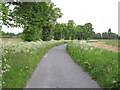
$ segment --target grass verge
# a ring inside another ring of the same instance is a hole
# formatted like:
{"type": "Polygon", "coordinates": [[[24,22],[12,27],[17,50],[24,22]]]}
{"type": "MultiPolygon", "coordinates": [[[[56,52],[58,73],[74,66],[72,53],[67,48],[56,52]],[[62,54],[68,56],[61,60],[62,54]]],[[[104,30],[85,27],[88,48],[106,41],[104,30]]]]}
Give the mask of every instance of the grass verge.
{"type": "Polygon", "coordinates": [[[118,81],[118,53],[115,53],[111,51],[104,50],[98,49],[100,48],[95,48],[92,46],[88,46],[87,43],[85,43],[77,41],[72,41],[74,42],[69,42],[67,46],[67,51],[68,53],[78,65],[82,66],[83,69],[90,74],[93,79],[97,81],[100,86],[104,88],[117,88],[118,86],[118,82],[120,82],[120,77],[118,81]]]}
{"type": "MultiPolygon", "coordinates": [[[[60,41],[62,42],[58,42],[51,44],[49,44],[45,46],[42,46],[34,50],[34,49],[26,53],[21,50],[20,53],[18,50],[15,54],[11,53],[12,52],[7,50],[11,50],[10,49],[6,50],[9,52],[2,57],[2,88],[24,88],[26,85],[27,80],[29,80],[32,74],[32,73],[35,69],[47,51],[53,47],[63,44],[67,43],[64,41],[60,41]]],[[[33,48],[35,45],[32,45],[33,48]]],[[[14,46],[15,48],[14,44],[12,47],[14,46]]],[[[20,47],[23,48],[23,47],[24,46],[20,47]]],[[[29,42],[28,45],[30,44],[29,42]]],[[[32,43],[34,44],[34,42],[32,43]]],[[[26,46],[25,48],[27,48],[26,46]]]]}

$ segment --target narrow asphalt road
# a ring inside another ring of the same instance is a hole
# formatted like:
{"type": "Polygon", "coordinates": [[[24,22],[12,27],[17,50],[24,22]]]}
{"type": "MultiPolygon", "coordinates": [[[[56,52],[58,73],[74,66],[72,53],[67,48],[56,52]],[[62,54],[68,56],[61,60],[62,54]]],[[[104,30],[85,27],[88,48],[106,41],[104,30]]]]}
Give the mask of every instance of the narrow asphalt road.
{"type": "Polygon", "coordinates": [[[75,64],[73,60],[71,58],[67,53],[65,47],[66,49],[66,45],[61,45],[56,47],[55,47],[48,51],[48,52],[44,57],[40,63],[39,63],[37,68],[36,69],[33,73],[32,77],[31,78],[27,83],[26,87],[24,88],[99,88],[99,85],[93,80],[91,78],[88,74],[84,72],[82,68],[75,64]]]}

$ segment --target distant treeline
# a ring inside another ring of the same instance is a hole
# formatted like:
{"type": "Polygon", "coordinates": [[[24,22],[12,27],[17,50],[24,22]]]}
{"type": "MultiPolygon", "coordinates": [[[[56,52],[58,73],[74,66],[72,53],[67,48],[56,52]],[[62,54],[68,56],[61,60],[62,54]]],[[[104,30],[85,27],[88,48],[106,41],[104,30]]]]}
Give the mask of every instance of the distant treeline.
{"type": "MultiPolygon", "coordinates": [[[[57,40],[63,39],[68,40],[72,39],[70,40],[75,39],[79,39],[77,40],[86,39],[120,39],[120,35],[119,37],[118,34],[110,32],[111,33],[105,32],[101,33],[103,34],[99,33],[95,33],[93,30],[91,34],[92,35],[86,36],[87,34],[87,32],[83,33],[82,31],[84,30],[82,30],[83,26],[78,25],[72,29],[75,29],[71,31],[74,33],[70,33],[75,35],[70,35],[68,28],[69,27],[65,24],[56,24],[56,28],[55,26],[52,30],[51,37],[49,38],[57,40]]],[[[2,33],[1,37],[4,38],[22,38],[23,33],[13,34],[15,33],[8,33],[10,32],[5,33],[4,31],[1,31],[1,35],[2,33]]]]}
{"type": "Polygon", "coordinates": [[[107,32],[103,32],[105,33],[100,34],[102,33],[96,33],[93,38],[94,39],[118,39],[119,38],[120,40],[120,37],[118,37],[118,34],[114,33],[111,32],[110,34],[107,32]]]}
{"type": "Polygon", "coordinates": [[[13,33],[8,33],[10,32],[5,33],[4,31],[1,31],[1,36],[0,37],[5,38],[21,38],[22,34],[22,33],[15,34],[13,33]]]}

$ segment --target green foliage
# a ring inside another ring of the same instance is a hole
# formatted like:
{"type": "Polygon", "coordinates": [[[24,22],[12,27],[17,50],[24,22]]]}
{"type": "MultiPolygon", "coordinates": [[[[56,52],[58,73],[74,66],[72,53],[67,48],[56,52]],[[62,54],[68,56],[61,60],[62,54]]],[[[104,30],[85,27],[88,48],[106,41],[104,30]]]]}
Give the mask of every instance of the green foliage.
{"type": "Polygon", "coordinates": [[[120,83],[120,78],[118,82],[118,54],[119,53],[115,53],[111,51],[103,50],[89,46],[84,44],[80,44],[79,42],[70,42],[72,43],[68,43],[67,47],[67,51],[69,54],[77,64],[82,66],[86,72],[88,72],[91,76],[92,78],[96,80],[99,84],[101,86],[105,88],[116,88],[118,87],[118,83],[119,81],[120,83]]]}
{"type": "Polygon", "coordinates": [[[7,19],[8,20],[9,19],[8,16],[8,8],[5,3],[0,3],[0,10],[1,14],[0,18],[2,21],[2,23],[0,23],[1,24],[7,25],[8,23],[7,19]]]}
{"type": "Polygon", "coordinates": [[[95,34],[95,33],[93,30],[92,24],[91,23],[87,23],[84,25],[78,25],[76,26],[74,21],[73,20],[69,20],[68,23],[64,24],[60,24],[58,28],[54,28],[54,30],[51,29],[54,27],[56,27],[56,23],[55,25],[57,19],[62,17],[61,9],[53,7],[55,6],[54,3],[50,2],[14,2],[13,3],[9,2],[7,3],[0,3],[0,8],[1,6],[0,12],[1,10],[1,15],[0,19],[2,20],[2,24],[5,25],[13,27],[20,27],[24,28],[23,35],[22,34],[22,39],[26,41],[35,41],[41,39],[44,41],[48,41],[52,39],[53,38],[57,40],[59,40],[62,38],[66,39],[64,40],[69,40],[69,39],[73,40],[76,39],[80,40],[84,39],[86,40],[90,38],[101,39],[101,38],[106,39],[118,39],[118,35],[114,33],[111,32],[111,29],[108,30],[109,32],[102,33],[102,38],[100,33],[95,34]],[[12,10],[11,11],[9,7],[12,5],[14,6],[14,9],[12,10]],[[14,23],[12,22],[10,21],[14,21],[14,23]]]}
{"type": "Polygon", "coordinates": [[[6,33],[3,31],[1,31],[2,36],[6,36],[6,33]]]}
{"type": "Polygon", "coordinates": [[[118,35],[114,33],[111,33],[110,35],[110,39],[118,39],[118,35]]]}
{"type": "Polygon", "coordinates": [[[73,40],[75,39],[75,33],[76,35],[75,30],[75,26],[74,28],[75,24],[73,20],[69,20],[67,26],[68,31],[69,29],[69,33],[72,41],[73,40]]]}
{"type": "Polygon", "coordinates": [[[118,39],[118,35],[114,33],[111,32],[110,34],[106,32],[105,32],[103,33],[102,34],[102,39],[118,39]]]}
{"type": "Polygon", "coordinates": [[[22,37],[22,33],[18,33],[17,36],[17,38],[21,38],[22,37]]]}
{"type": "Polygon", "coordinates": [[[64,38],[66,40],[72,39],[70,40],[79,39],[87,39],[93,36],[94,32],[91,30],[93,30],[92,25],[91,23],[86,23],[85,25],[81,26],[75,26],[75,22],[73,20],[69,20],[67,24],[58,24],[60,25],[55,24],[57,19],[63,16],[60,9],[58,8],[54,8],[54,3],[50,2],[22,2],[24,3],[18,2],[14,2],[12,3],[8,2],[7,4],[1,3],[3,4],[2,13],[2,20],[4,25],[15,27],[23,27],[24,29],[22,36],[22,39],[26,41],[35,41],[41,39],[44,41],[50,41],[53,36],[55,40],[61,40],[59,39],[64,38]],[[14,10],[10,10],[9,8],[12,4],[14,7],[15,5],[14,10]],[[10,22],[10,21],[14,21],[14,24],[10,22]],[[53,31],[52,28],[54,27],[55,27],[53,31]]]}
{"type": "Polygon", "coordinates": [[[70,38],[69,30],[68,29],[66,24],[61,24],[62,30],[63,28],[62,33],[62,38],[66,39],[64,40],[69,40],[70,38]]]}
{"type": "Polygon", "coordinates": [[[58,22],[55,26],[54,30],[53,31],[54,40],[60,40],[62,37],[62,29],[61,24],[58,24],[58,22]]]}
{"type": "Polygon", "coordinates": [[[37,27],[33,26],[28,26],[23,32],[22,39],[26,41],[34,41],[39,40],[40,36],[40,31],[37,27]]]}
{"type": "Polygon", "coordinates": [[[77,25],[75,29],[76,35],[76,37],[75,38],[79,40],[83,39],[83,30],[81,26],[79,25],[77,25]]]}
{"type": "Polygon", "coordinates": [[[96,33],[93,38],[96,39],[101,39],[102,37],[101,38],[101,33],[96,33]]]}
{"type": "Polygon", "coordinates": [[[43,27],[42,35],[42,39],[43,41],[47,41],[51,40],[51,31],[50,27],[43,27]]]}
{"type": "Polygon", "coordinates": [[[80,40],[83,39],[87,39],[93,37],[95,33],[93,30],[92,25],[91,23],[87,23],[84,25],[83,26],[79,25],[75,26],[75,24],[73,20],[69,20],[67,24],[62,24],[64,23],[60,24],[57,24],[55,25],[53,31],[52,29],[53,36],[55,40],[60,40],[62,38],[66,40],[71,40],[69,39],[73,40],[76,39],[80,40]]]}
{"type": "Polygon", "coordinates": [[[118,36],[119,41],[120,40],[120,36],[118,36]]]}
{"type": "Polygon", "coordinates": [[[87,40],[89,36],[90,37],[93,37],[94,33],[93,31],[92,24],[90,23],[86,23],[83,27],[83,31],[84,35],[83,33],[83,39],[87,40]]]}
{"type": "Polygon", "coordinates": [[[22,37],[22,33],[15,34],[13,33],[8,33],[10,32],[5,33],[4,31],[1,31],[1,37],[4,38],[21,38],[22,37]]]}
{"type": "Polygon", "coordinates": [[[109,37],[108,38],[108,33],[106,32],[104,33],[102,33],[102,39],[108,39],[109,37]]]}
{"type": "Polygon", "coordinates": [[[8,33],[10,32],[5,33],[4,31],[1,31],[2,37],[8,38],[12,38],[17,37],[17,35],[13,33],[8,33]]]}
{"type": "MultiPolygon", "coordinates": [[[[30,41],[37,40],[41,38],[45,41],[51,40],[50,39],[51,33],[50,29],[52,25],[56,22],[56,20],[62,16],[62,14],[59,8],[54,8],[54,3],[50,2],[21,2],[23,3],[19,2],[15,2],[11,3],[6,3],[9,5],[8,8],[10,5],[14,5],[15,6],[14,10],[9,11],[9,18],[7,18],[11,21],[14,21],[15,22],[14,26],[12,23],[9,22],[9,24],[5,18],[5,21],[3,16],[3,19],[2,19],[4,23],[2,24],[6,23],[8,23],[4,25],[18,27],[23,27],[24,29],[23,36],[22,36],[23,38],[22,39],[30,41]],[[42,32],[42,34],[39,34],[39,32],[42,32]],[[41,35],[43,36],[38,36],[41,35]],[[29,34],[27,35],[25,34],[29,34]],[[33,39],[32,37],[33,35],[33,39]],[[30,37],[29,35],[30,34],[30,37]]],[[[3,15],[4,17],[4,12],[3,15]]],[[[6,16],[6,13],[5,14],[6,16]]]]}

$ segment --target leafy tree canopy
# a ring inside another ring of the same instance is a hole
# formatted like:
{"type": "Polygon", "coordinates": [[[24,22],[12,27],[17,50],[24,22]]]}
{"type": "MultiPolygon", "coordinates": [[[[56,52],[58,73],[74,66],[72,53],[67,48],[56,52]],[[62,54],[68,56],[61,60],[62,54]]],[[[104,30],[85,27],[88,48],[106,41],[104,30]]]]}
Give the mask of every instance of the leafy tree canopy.
{"type": "MultiPolygon", "coordinates": [[[[41,31],[43,36],[46,36],[42,39],[46,41],[48,39],[45,37],[49,36],[50,31],[47,29],[50,29],[54,23],[55,23],[58,18],[62,17],[62,14],[59,8],[54,8],[54,3],[50,2],[22,2],[24,3],[18,2],[14,2],[12,3],[7,3],[5,7],[1,10],[3,11],[2,14],[2,19],[3,23],[2,24],[9,26],[16,27],[20,27],[24,28],[23,37],[24,40],[32,41],[32,40],[36,40],[39,38],[34,36],[37,36],[35,35],[39,36],[40,34],[40,29],[41,31]],[[7,9],[6,8],[8,7],[8,10],[11,5],[15,6],[14,7],[14,10],[10,10],[8,12],[7,9]],[[29,40],[28,39],[28,35],[25,34],[29,34],[29,40]],[[46,34],[48,35],[43,35],[46,34]],[[4,9],[5,9],[6,9],[5,11],[4,9]],[[32,39],[33,38],[35,39],[32,39]]],[[[3,5],[5,5],[4,3],[3,5]]]]}

